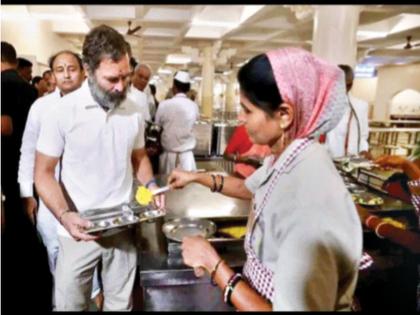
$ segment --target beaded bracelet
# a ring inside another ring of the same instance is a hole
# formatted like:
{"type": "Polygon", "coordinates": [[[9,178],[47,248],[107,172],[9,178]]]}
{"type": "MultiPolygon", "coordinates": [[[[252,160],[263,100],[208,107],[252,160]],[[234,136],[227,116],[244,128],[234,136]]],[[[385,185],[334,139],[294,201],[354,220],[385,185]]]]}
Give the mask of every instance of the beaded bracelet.
{"type": "Polygon", "coordinates": [[[386,222],[382,222],[378,224],[375,229],[375,233],[379,238],[384,239],[385,237],[379,234],[379,227],[385,224],[389,224],[386,222]]]}
{"type": "Polygon", "coordinates": [[[224,290],[224,302],[231,306],[233,306],[230,299],[234,289],[237,284],[241,279],[242,281],[242,276],[240,273],[236,273],[230,278],[224,290]]]}
{"type": "Polygon", "coordinates": [[[222,263],[223,259],[220,259],[215,266],[213,270],[212,269],[210,276],[211,274],[210,280],[211,278],[211,283],[213,286],[217,286],[216,282],[214,280],[215,275],[220,264],[222,263]]]}

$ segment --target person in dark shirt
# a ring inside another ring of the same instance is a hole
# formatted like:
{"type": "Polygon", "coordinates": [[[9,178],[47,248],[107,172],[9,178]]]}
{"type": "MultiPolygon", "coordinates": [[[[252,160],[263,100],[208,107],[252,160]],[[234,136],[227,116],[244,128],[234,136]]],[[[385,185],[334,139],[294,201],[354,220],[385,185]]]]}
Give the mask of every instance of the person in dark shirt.
{"type": "Polygon", "coordinates": [[[1,96],[2,137],[2,189],[7,199],[7,193],[11,194],[12,186],[17,185],[17,170],[19,158],[19,150],[21,145],[21,141],[27,117],[30,107],[39,95],[35,89],[19,75],[16,69],[16,55],[13,54],[14,48],[9,43],[1,42],[1,87],[2,91],[1,96]],[[6,122],[5,129],[3,133],[3,122],[6,122]]]}
{"type": "Polygon", "coordinates": [[[24,58],[17,58],[18,63],[17,64],[17,71],[20,76],[26,81],[29,83],[31,82],[32,78],[32,69],[33,65],[32,62],[24,58]]]}
{"type": "Polygon", "coordinates": [[[2,262],[1,266],[2,272],[2,310],[5,308],[18,307],[22,310],[51,310],[52,279],[49,272],[46,252],[36,235],[36,231],[25,214],[20,200],[17,176],[19,153],[23,131],[30,106],[37,99],[37,91],[16,72],[17,65],[16,50],[11,44],[1,41],[1,136],[2,140],[1,147],[1,179],[2,201],[2,233],[1,242],[2,262]],[[24,295],[24,302],[22,305],[22,295],[24,295]]]}

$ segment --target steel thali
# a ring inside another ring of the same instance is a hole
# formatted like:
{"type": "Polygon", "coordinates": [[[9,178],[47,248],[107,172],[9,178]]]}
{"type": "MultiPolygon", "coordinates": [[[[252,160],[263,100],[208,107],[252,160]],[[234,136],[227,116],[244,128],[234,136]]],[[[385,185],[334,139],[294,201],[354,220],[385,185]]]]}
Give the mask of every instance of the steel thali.
{"type": "Polygon", "coordinates": [[[177,218],[169,221],[164,224],[162,230],[166,237],[171,240],[179,242],[182,242],[183,237],[188,236],[192,236],[199,235],[207,239],[214,235],[217,229],[215,223],[209,220],[196,218],[177,218]]]}

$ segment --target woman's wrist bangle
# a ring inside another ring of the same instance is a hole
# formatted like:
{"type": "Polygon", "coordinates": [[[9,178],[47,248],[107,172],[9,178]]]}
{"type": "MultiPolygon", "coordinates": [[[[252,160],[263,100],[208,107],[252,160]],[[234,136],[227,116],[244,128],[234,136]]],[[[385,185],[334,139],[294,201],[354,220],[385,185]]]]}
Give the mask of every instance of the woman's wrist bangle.
{"type": "Polygon", "coordinates": [[[157,179],[153,178],[152,179],[148,181],[145,185],[146,188],[149,188],[150,185],[154,183],[155,184],[156,184],[156,180],[157,179]]]}
{"type": "Polygon", "coordinates": [[[384,239],[385,237],[379,234],[379,229],[382,225],[387,224],[389,223],[386,222],[382,222],[378,224],[375,229],[375,233],[379,238],[384,239]]]}
{"type": "Polygon", "coordinates": [[[233,304],[231,302],[231,296],[235,287],[240,280],[242,280],[242,276],[240,273],[236,273],[230,278],[224,290],[224,302],[231,306],[233,306],[233,304]]]}
{"type": "Polygon", "coordinates": [[[378,218],[377,216],[373,215],[369,215],[365,220],[365,224],[367,227],[371,227],[369,225],[370,220],[374,218],[378,218]]]}
{"type": "Polygon", "coordinates": [[[60,214],[59,219],[59,221],[62,225],[62,219],[65,214],[70,212],[74,212],[72,210],[68,209],[64,211],[60,214]]]}
{"type": "Polygon", "coordinates": [[[216,176],[214,174],[210,174],[212,179],[212,184],[211,191],[214,192],[216,191],[217,185],[216,180],[216,176]]]}
{"type": "Polygon", "coordinates": [[[212,271],[211,270],[210,277],[211,283],[213,286],[217,286],[217,285],[214,279],[215,277],[215,275],[219,266],[223,261],[222,257],[216,264],[212,271]]]}
{"type": "Polygon", "coordinates": [[[221,192],[223,188],[224,184],[224,176],[220,175],[217,175],[221,178],[221,182],[217,190],[217,192],[221,192]]]}

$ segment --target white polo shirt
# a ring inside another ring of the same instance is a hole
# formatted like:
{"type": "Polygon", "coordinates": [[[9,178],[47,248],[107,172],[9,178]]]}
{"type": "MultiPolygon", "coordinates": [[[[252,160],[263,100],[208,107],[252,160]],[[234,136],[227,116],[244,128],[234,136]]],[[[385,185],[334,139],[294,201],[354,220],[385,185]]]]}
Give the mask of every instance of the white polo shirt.
{"type": "MultiPolygon", "coordinates": [[[[81,88],[65,96],[59,100],[60,104],[52,109],[44,116],[37,145],[37,151],[50,156],[58,157],[62,156],[62,166],[61,177],[68,193],[80,213],[90,209],[112,207],[130,200],[132,191],[133,175],[131,160],[132,150],[144,148],[144,121],[136,105],[128,99],[122,102],[120,106],[113,110],[106,112],[97,104],[91,95],[87,80],[86,79],[81,88]]],[[[68,232],[60,225],[58,231],[60,235],[69,236],[68,232]]]]}

